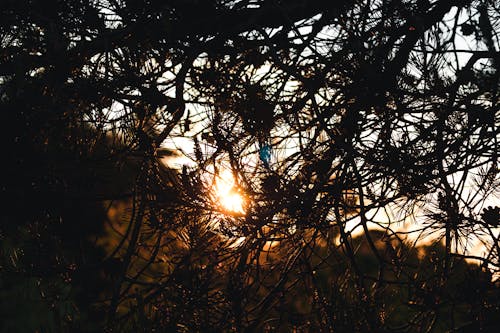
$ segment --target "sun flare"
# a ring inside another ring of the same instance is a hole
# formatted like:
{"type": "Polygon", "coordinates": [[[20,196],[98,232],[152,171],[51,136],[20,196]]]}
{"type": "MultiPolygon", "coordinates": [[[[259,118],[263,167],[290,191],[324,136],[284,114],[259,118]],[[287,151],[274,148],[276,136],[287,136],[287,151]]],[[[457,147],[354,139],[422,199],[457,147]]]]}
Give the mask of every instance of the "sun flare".
{"type": "Polygon", "coordinates": [[[243,214],[245,211],[245,199],[243,195],[236,185],[234,178],[230,172],[224,172],[217,177],[214,186],[214,192],[216,203],[224,212],[234,214],[243,214]]]}

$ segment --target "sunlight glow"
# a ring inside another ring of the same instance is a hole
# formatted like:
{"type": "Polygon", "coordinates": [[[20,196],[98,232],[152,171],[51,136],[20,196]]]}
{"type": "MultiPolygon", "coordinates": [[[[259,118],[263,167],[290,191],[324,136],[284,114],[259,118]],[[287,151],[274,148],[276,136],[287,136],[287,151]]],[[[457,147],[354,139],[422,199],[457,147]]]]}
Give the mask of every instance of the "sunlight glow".
{"type": "Polygon", "coordinates": [[[233,215],[238,214],[245,214],[245,199],[240,189],[236,186],[234,176],[229,172],[223,172],[217,176],[214,186],[215,204],[221,208],[224,213],[228,213],[233,215]]]}

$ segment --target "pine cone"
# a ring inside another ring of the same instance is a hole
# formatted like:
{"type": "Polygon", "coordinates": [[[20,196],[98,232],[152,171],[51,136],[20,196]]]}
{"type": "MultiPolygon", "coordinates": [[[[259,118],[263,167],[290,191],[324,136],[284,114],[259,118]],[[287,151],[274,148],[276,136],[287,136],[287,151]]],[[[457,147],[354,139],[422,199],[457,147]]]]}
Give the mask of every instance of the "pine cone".
{"type": "Polygon", "coordinates": [[[489,206],[488,208],[484,209],[482,214],[481,215],[483,222],[492,227],[498,227],[500,223],[500,207],[497,206],[493,208],[494,207],[489,206]]]}

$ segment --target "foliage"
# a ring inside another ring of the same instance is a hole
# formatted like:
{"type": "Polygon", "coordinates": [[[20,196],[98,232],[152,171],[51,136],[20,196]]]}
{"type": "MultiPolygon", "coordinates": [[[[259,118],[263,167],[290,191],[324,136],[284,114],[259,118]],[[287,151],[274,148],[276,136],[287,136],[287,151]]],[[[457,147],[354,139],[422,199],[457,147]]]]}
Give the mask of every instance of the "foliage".
{"type": "Polygon", "coordinates": [[[487,0],[370,0],[329,2],[322,0],[179,0],[7,1],[0,10],[0,107],[4,117],[0,140],[5,144],[1,194],[0,312],[9,319],[0,325],[2,331],[155,331],[203,332],[302,331],[306,332],[397,331],[492,331],[498,324],[500,310],[498,277],[500,273],[498,148],[500,59],[499,46],[500,18],[498,2],[487,0]],[[215,189],[225,176],[230,178],[231,191],[243,201],[239,209],[228,209],[215,189]]]}

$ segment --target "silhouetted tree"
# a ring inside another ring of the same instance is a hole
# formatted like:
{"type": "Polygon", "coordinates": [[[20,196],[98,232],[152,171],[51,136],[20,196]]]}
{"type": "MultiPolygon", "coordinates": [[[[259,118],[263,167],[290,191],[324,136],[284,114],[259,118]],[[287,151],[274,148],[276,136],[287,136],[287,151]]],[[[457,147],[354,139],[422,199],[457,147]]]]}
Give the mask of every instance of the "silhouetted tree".
{"type": "Polygon", "coordinates": [[[330,1],[318,0],[182,0],[6,1],[0,10],[0,102],[3,119],[1,138],[5,155],[2,179],[0,310],[11,318],[0,325],[2,331],[152,331],[207,332],[302,331],[306,332],[397,331],[492,331],[499,323],[499,183],[498,168],[500,52],[500,7],[494,0],[394,0],[330,1]],[[237,209],[225,208],[216,189],[222,177],[230,177],[231,191],[244,202],[237,209]]]}

